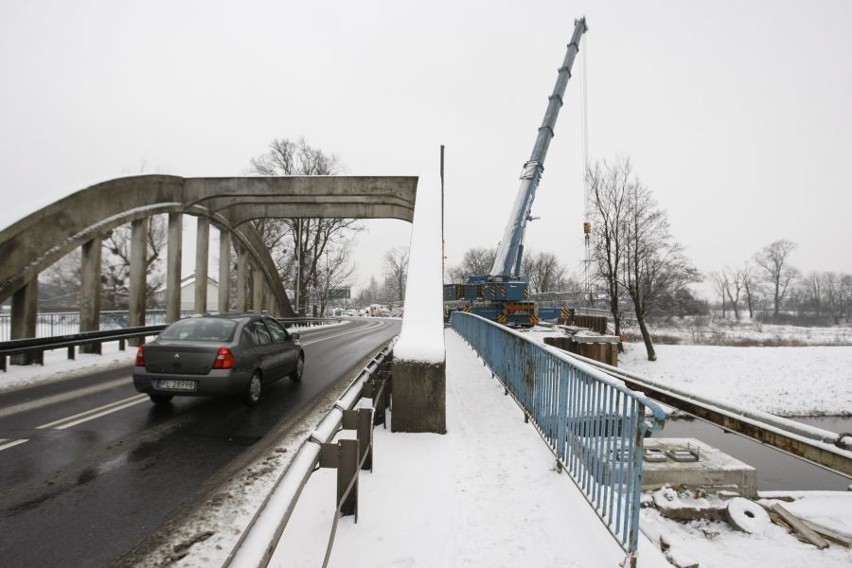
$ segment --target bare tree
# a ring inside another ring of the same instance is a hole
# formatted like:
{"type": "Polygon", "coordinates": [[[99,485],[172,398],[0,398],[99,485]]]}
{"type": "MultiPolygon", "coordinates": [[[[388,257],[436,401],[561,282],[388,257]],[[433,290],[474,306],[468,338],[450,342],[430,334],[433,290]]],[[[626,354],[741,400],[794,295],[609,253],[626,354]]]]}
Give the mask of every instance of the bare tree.
{"type": "Polygon", "coordinates": [[[403,300],[405,296],[405,287],[408,274],[409,252],[408,247],[396,247],[387,251],[384,258],[384,272],[386,287],[389,293],[394,300],[403,300]]]}
{"type": "Polygon", "coordinates": [[[755,306],[759,292],[759,284],[755,276],[755,271],[753,266],[746,262],[743,267],[742,271],[743,281],[742,279],[747,306],[749,312],[749,316],[753,321],[755,306]]]}
{"type": "Polygon", "coordinates": [[[523,261],[523,271],[529,279],[529,289],[530,293],[536,293],[560,291],[560,285],[565,282],[565,268],[559,261],[555,254],[547,252],[538,253],[527,251],[524,256],[523,261]]]}
{"type": "MultiPolygon", "coordinates": [[[[720,274],[716,275],[717,282],[717,286],[721,291],[723,295],[723,303],[726,296],[730,306],[734,313],[735,320],[739,322],[741,318],[740,311],[740,305],[745,286],[746,274],[744,269],[733,269],[727,266],[720,274]]],[[[724,315],[724,303],[723,304],[723,317],[724,315]]]]}
{"type": "MultiPolygon", "coordinates": [[[[849,305],[852,298],[852,275],[833,272],[820,272],[811,275],[808,281],[818,280],[820,311],[825,313],[835,325],[839,325],[842,320],[849,318],[849,305]]],[[[811,298],[811,304],[815,300],[811,298]]]]}
{"type": "Polygon", "coordinates": [[[821,318],[823,310],[823,298],[828,277],[826,272],[810,272],[803,280],[805,300],[806,305],[818,319],[821,318]]]}
{"type": "MultiPolygon", "coordinates": [[[[274,219],[258,220],[253,223],[261,232],[277,264],[283,281],[297,291],[298,305],[294,308],[297,313],[306,313],[310,289],[322,289],[321,280],[335,280],[339,275],[320,275],[325,268],[338,265],[340,270],[345,270],[345,266],[332,262],[321,262],[326,254],[334,256],[339,249],[345,248],[364,227],[354,219],[274,219]]],[[[338,157],[311,146],[302,138],[295,142],[285,139],[274,139],[267,153],[251,160],[251,172],[269,176],[294,175],[335,175],[342,171],[342,165],[338,157]]]]}
{"type": "Polygon", "coordinates": [[[351,287],[355,268],[350,259],[351,248],[350,243],[345,242],[326,251],[319,263],[317,274],[317,289],[320,315],[324,315],[330,298],[330,290],[351,287]]]}
{"type": "Polygon", "coordinates": [[[726,290],[728,286],[727,277],[724,271],[720,272],[714,272],[710,274],[710,276],[713,282],[714,290],[719,296],[721,300],[722,319],[725,320],[727,317],[727,297],[726,290]]]}
{"type": "Polygon", "coordinates": [[[380,299],[381,295],[381,291],[378,283],[375,277],[371,276],[369,283],[365,288],[361,290],[359,300],[362,306],[368,306],[373,303],[377,303],[380,299]]]}
{"type": "Polygon", "coordinates": [[[75,307],[79,305],[78,299],[81,286],[81,250],[77,248],[39,274],[39,296],[38,301],[40,310],[54,309],[58,307],[75,307]],[[45,292],[46,288],[54,291],[50,297],[45,292]]]}
{"type": "Polygon", "coordinates": [[[623,296],[621,272],[623,261],[624,232],[628,216],[628,196],[630,191],[632,168],[629,158],[611,164],[606,162],[596,164],[587,168],[586,173],[587,183],[592,193],[595,218],[592,255],[598,277],[603,284],[613,320],[614,333],[620,337],[623,323],[623,313],[621,307],[623,296]]]}
{"type": "Polygon", "coordinates": [[[773,318],[778,317],[781,304],[790,284],[798,275],[798,271],[789,265],[789,257],[798,245],[790,241],[782,239],[771,243],[755,254],[754,258],[758,267],[762,269],[767,280],[774,291],[773,300],[773,318]]]}
{"type": "MultiPolygon", "coordinates": [[[[129,225],[124,225],[114,229],[106,234],[102,242],[104,252],[102,274],[104,307],[126,308],[128,303],[131,248],[131,230],[129,225]]],[[[165,276],[161,268],[161,258],[167,243],[165,218],[161,214],[147,219],[146,242],[147,249],[145,271],[146,275],[146,304],[150,304],[156,292],[165,283],[165,276]]]]}
{"type": "Polygon", "coordinates": [[[496,248],[471,248],[465,252],[462,261],[458,266],[449,268],[448,272],[451,282],[456,283],[460,283],[467,282],[469,276],[478,275],[487,275],[490,271],[496,256],[496,248]]]}
{"type": "Polygon", "coordinates": [[[611,166],[604,163],[603,168],[590,169],[589,173],[597,220],[595,259],[599,274],[607,283],[612,303],[618,304],[624,290],[631,301],[650,361],[656,360],[656,354],[647,324],[647,317],[666,302],[678,296],[678,292],[693,282],[699,281],[700,275],[687,258],[683,248],[673,240],[665,212],[654,201],[651,191],[632,174],[629,160],[620,160],[611,166]]]}

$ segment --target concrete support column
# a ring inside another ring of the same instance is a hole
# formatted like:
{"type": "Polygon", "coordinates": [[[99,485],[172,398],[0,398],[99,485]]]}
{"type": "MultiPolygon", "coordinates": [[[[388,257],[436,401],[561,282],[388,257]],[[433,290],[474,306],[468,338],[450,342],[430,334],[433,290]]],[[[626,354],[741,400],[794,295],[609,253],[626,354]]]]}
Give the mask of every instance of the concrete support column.
{"type": "Polygon", "coordinates": [[[273,295],[272,290],[268,282],[264,280],[264,296],[266,304],[266,308],[270,315],[274,317],[279,317],[279,312],[276,300],[273,295]]]}
{"type": "Polygon", "coordinates": [[[442,192],[436,191],[418,192],[412,232],[410,256],[412,269],[408,272],[403,321],[400,336],[394,347],[391,371],[391,389],[393,400],[393,412],[392,431],[397,432],[421,432],[446,433],[446,356],[445,352],[441,289],[442,283],[442,192]],[[416,278],[417,285],[412,284],[416,278]]]}
{"type": "MultiPolygon", "coordinates": [[[[38,305],[38,283],[36,277],[14,293],[12,297],[10,339],[24,339],[36,337],[36,329],[38,305]]],[[[28,365],[32,363],[34,358],[30,355],[22,354],[10,357],[10,364],[15,365],[28,365]]]]}
{"type": "MultiPolygon", "coordinates": [[[[102,241],[99,236],[84,244],[81,248],[81,282],[79,307],[80,311],[80,332],[99,330],[100,321],[100,302],[102,255],[102,241]]],[[[94,345],[80,345],[80,353],[91,353],[95,351],[94,345]]]]}
{"type": "Polygon", "coordinates": [[[394,417],[392,425],[392,432],[421,432],[446,433],[446,362],[434,363],[404,360],[394,358],[392,364],[392,383],[394,417]]]}
{"type": "Polygon", "coordinates": [[[244,246],[240,246],[238,251],[237,272],[237,310],[240,312],[247,312],[247,297],[249,270],[249,256],[247,251],[244,246]]]}
{"type": "Polygon", "coordinates": [[[209,233],[210,223],[208,218],[199,216],[197,220],[196,251],[195,278],[195,298],[194,311],[197,313],[207,313],[208,271],[209,239],[209,233]]]}
{"type": "MultiPolygon", "coordinates": [[[[131,253],[129,283],[129,327],[145,326],[146,298],[146,285],[147,241],[148,219],[133,221],[131,227],[131,253]]],[[[138,344],[138,340],[130,340],[130,344],[138,344]]]]}
{"type": "Polygon", "coordinates": [[[230,311],[230,298],[231,254],[231,234],[223,229],[220,232],[218,286],[218,312],[223,313],[230,311]]]}
{"type": "Polygon", "coordinates": [[[182,213],[169,213],[168,218],[167,273],[166,278],[166,322],[170,323],[180,319],[182,250],[182,213]]]}
{"type": "Polygon", "coordinates": [[[252,311],[255,313],[262,313],[263,309],[263,301],[265,281],[263,273],[257,266],[253,266],[252,288],[253,286],[252,311]]]}

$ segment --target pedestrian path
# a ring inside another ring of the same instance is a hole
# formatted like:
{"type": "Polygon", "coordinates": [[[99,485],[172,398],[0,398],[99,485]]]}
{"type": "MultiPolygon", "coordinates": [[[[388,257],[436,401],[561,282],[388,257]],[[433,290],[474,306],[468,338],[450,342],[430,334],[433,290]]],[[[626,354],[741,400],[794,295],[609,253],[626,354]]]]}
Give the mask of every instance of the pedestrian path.
{"type": "MultiPolygon", "coordinates": [[[[557,472],[555,459],[532,425],[524,423],[523,413],[455,332],[446,331],[447,370],[447,434],[402,434],[379,428],[375,430],[374,471],[360,475],[358,522],[349,516],[340,520],[329,565],[338,568],[390,567],[538,568],[557,567],[617,567],[626,556],[566,473],[557,472]]],[[[313,566],[324,555],[325,539],[317,539],[317,534],[328,535],[333,509],[334,473],[320,470],[304,493],[275,556],[273,566],[313,566]],[[322,551],[316,550],[316,542],[322,541],[322,551]]],[[[671,567],[655,546],[641,536],[638,567],[671,567]]]]}

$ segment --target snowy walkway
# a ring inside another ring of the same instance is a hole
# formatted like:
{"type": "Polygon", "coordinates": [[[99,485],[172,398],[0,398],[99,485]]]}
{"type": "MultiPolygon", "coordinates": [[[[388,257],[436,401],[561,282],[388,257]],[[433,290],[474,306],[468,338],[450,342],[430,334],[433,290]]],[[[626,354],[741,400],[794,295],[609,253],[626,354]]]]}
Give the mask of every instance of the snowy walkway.
{"type": "MultiPolygon", "coordinates": [[[[522,412],[456,334],[447,331],[447,434],[394,434],[380,428],[375,431],[374,472],[361,474],[358,524],[350,516],[340,521],[330,565],[336,568],[387,567],[578,567],[616,567],[626,556],[568,476],[555,472],[555,459],[532,426],[524,424],[522,412]]],[[[334,472],[319,470],[305,490],[272,565],[296,567],[321,565],[332,515],[334,472]]],[[[642,567],[671,567],[655,547],[642,536],[638,565],[642,567]]]]}

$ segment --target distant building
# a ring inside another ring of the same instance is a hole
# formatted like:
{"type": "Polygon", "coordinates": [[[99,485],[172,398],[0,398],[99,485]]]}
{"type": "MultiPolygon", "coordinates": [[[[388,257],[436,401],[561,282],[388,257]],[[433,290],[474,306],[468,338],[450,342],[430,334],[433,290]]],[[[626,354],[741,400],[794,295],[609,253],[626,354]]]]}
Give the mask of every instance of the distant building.
{"type": "MultiPolygon", "coordinates": [[[[196,277],[194,273],[185,277],[181,281],[181,298],[180,309],[182,312],[187,311],[193,311],[195,307],[195,289],[196,277]]],[[[207,288],[207,302],[206,311],[213,312],[218,310],[218,281],[212,277],[208,277],[207,288]]],[[[166,289],[164,285],[156,290],[155,295],[156,301],[158,305],[165,305],[166,289]]]]}

